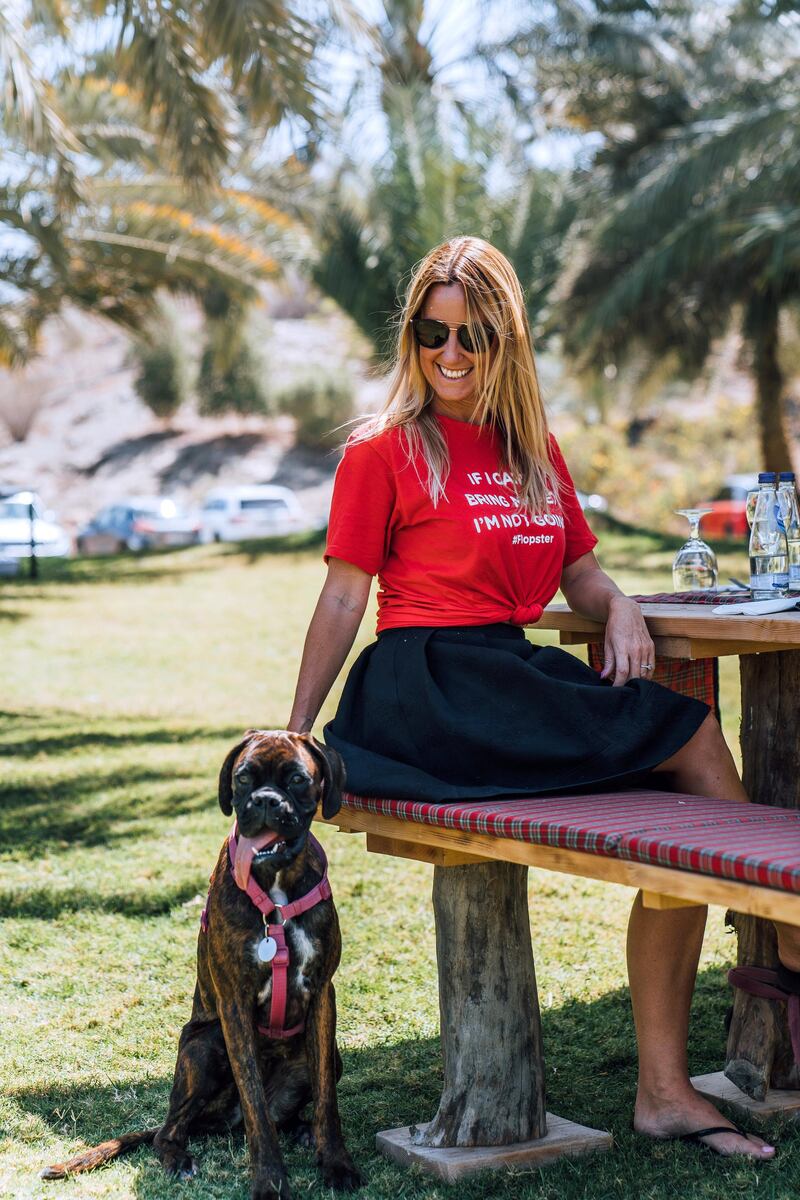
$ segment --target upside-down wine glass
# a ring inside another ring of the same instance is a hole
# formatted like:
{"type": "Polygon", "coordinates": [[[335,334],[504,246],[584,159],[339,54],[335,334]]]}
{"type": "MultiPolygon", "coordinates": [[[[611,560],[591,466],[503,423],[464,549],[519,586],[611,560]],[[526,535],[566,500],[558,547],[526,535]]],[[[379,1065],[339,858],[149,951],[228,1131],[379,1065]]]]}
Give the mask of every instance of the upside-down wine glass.
{"type": "Polygon", "coordinates": [[[706,508],[676,510],[677,515],[685,516],[689,522],[690,530],[689,539],[680,547],[673,561],[673,590],[677,592],[710,590],[716,588],[717,580],[717,558],[712,548],[699,537],[699,526],[702,516],[713,510],[706,508]]]}

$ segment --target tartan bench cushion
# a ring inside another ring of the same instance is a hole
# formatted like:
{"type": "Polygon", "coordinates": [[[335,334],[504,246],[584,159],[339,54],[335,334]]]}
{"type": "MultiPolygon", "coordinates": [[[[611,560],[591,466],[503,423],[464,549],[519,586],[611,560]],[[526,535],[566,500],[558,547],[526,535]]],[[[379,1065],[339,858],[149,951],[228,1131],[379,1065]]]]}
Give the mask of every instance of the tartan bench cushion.
{"type": "Polygon", "coordinates": [[[643,789],[614,793],[458,803],[440,803],[371,798],[345,793],[344,804],[350,808],[420,823],[674,868],[800,893],[800,811],[643,789]]]}

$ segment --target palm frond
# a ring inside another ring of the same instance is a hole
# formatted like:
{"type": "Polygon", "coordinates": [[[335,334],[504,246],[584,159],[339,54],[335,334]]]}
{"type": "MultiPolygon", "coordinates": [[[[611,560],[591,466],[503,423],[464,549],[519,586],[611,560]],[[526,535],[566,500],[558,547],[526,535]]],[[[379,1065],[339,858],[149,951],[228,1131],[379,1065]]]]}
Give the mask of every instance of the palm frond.
{"type": "Polygon", "coordinates": [[[163,134],[172,145],[184,176],[196,185],[213,185],[227,161],[233,145],[234,111],[224,88],[210,76],[210,65],[200,53],[197,30],[185,11],[155,0],[153,5],[135,4],[126,5],[126,37],[119,47],[116,63],[121,79],[140,90],[145,110],[151,111],[163,134]]]}
{"type": "Polygon", "coordinates": [[[572,284],[568,297],[561,302],[559,316],[566,351],[582,366],[626,359],[635,347],[646,346],[657,357],[676,351],[685,368],[696,371],[706,359],[712,339],[725,329],[737,292],[727,269],[727,241],[717,213],[704,209],[681,218],[665,237],[635,255],[623,265],[608,256],[591,255],[572,284]]]}
{"type": "Polygon", "coordinates": [[[16,10],[6,6],[0,8],[0,87],[3,97],[3,122],[8,133],[19,138],[27,148],[37,154],[51,157],[55,165],[54,184],[63,202],[74,202],[79,198],[80,188],[74,157],[82,148],[79,141],[62,119],[51,86],[34,67],[27,46],[27,31],[16,10]]]}
{"type": "Polygon", "coordinates": [[[211,61],[222,59],[228,66],[234,89],[242,95],[253,118],[275,126],[290,112],[314,124],[318,114],[319,89],[311,77],[310,69],[315,47],[315,28],[283,0],[204,0],[196,7],[203,44],[211,61]]]}
{"type": "MultiPolygon", "coordinates": [[[[768,207],[752,215],[748,221],[732,225],[730,232],[732,236],[732,252],[740,260],[742,274],[746,272],[756,286],[771,288],[780,294],[786,290],[787,281],[800,275],[800,205],[780,207],[768,207]]],[[[796,283],[793,289],[790,285],[790,294],[797,291],[796,283]]]]}
{"type": "Polygon", "coordinates": [[[700,119],[659,145],[657,163],[615,202],[598,235],[598,242],[613,245],[648,231],[652,234],[653,226],[671,223],[672,215],[714,200],[723,191],[745,193],[749,182],[776,156],[781,163],[794,162],[786,140],[800,142],[800,101],[794,96],[779,96],[753,110],[747,108],[710,119],[700,119]]]}
{"type": "Polygon", "coordinates": [[[67,32],[71,8],[69,0],[28,0],[28,7],[29,19],[31,26],[40,28],[49,33],[64,36],[67,32]]]}

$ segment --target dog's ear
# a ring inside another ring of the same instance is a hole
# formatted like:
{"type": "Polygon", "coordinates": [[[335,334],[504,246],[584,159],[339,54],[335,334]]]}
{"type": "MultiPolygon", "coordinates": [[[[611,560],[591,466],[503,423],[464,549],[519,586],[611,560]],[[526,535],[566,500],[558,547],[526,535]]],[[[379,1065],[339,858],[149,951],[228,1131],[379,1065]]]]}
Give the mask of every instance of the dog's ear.
{"type": "Polygon", "coordinates": [[[329,820],[337,814],[341,806],[342,793],[345,782],[345,770],[343,760],[336,750],[318,741],[310,734],[301,735],[307,746],[321,767],[323,775],[322,812],[324,819],[329,820]]]}
{"type": "Polygon", "coordinates": [[[242,740],[230,750],[225,759],[220,770],[218,789],[218,797],[221,810],[227,816],[232,815],[233,805],[232,772],[234,762],[241,751],[258,731],[250,728],[245,734],[242,740]]]}

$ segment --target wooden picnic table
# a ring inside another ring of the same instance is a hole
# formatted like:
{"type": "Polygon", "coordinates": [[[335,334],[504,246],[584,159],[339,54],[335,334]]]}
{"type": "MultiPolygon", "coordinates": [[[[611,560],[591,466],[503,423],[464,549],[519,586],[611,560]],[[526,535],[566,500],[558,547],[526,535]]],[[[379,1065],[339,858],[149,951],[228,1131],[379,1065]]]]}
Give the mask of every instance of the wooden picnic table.
{"type": "MultiPolygon", "coordinates": [[[[758,616],[714,614],[709,606],[643,603],[641,608],[659,657],[699,659],[734,655],[739,656],[742,704],[740,737],[744,785],[752,801],[761,804],[800,808],[800,610],[758,616]]],[[[793,1059],[786,1020],[776,1004],[736,990],[727,1048],[725,1075],[752,1099],[763,1100],[768,1089],[798,1089],[800,1076],[793,1059]]],[[[774,967],[777,961],[775,932],[771,922],[750,915],[731,914],[738,937],[738,964],[774,967]]],[[[603,640],[603,624],[578,615],[563,604],[552,604],[545,611],[536,629],[558,630],[562,646],[603,640]]]]}
{"type": "MultiPolygon", "coordinates": [[[[735,911],[740,964],[773,966],[776,960],[773,918],[800,924],[800,896],[775,888],[621,856],[587,853],[582,848],[506,836],[398,813],[393,800],[345,803],[333,821],[343,831],[365,834],[368,851],[432,863],[444,1083],[437,1112],[430,1121],[377,1134],[378,1148],[400,1163],[414,1163],[450,1182],[481,1168],[539,1166],[552,1159],[611,1147],[611,1136],[545,1112],[544,1062],[528,907],[527,872],[531,866],[640,887],[646,908],[715,903],[735,911]]],[[[654,638],[657,656],[703,658],[734,654],[741,658],[744,780],[753,801],[800,809],[800,611],[758,618],[717,616],[697,605],[642,604],[643,613],[654,638]]],[[[762,1109],[797,1107],[800,1097],[782,1005],[738,992],[728,1042],[727,1080],[719,1073],[694,1080],[704,1094],[726,1099],[732,1082],[756,1101],[773,1089],[762,1109]]],[[[563,645],[602,641],[605,626],[574,614],[564,605],[550,605],[532,631],[557,630],[563,645]]]]}

